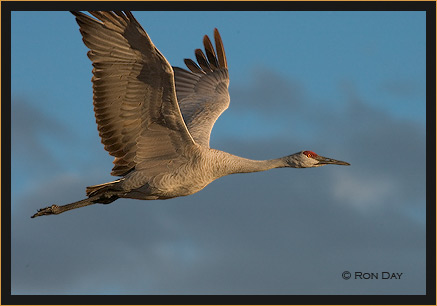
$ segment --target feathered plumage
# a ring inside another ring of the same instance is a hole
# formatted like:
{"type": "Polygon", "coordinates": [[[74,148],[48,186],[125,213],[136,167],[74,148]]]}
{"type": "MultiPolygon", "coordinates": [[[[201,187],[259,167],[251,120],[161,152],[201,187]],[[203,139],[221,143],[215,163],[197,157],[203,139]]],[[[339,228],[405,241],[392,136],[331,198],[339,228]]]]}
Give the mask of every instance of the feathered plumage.
{"type": "Polygon", "coordinates": [[[151,199],[165,199],[192,194],[202,189],[215,179],[229,174],[261,171],[282,167],[316,167],[326,164],[348,165],[348,163],[322,157],[310,151],[303,151],[277,159],[261,161],[247,159],[209,148],[210,133],[218,117],[228,108],[230,100],[228,91],[229,81],[227,62],[222,40],[217,29],[214,30],[215,50],[207,35],[203,40],[205,53],[199,49],[194,50],[197,63],[190,59],[184,59],[189,70],[172,67],[152,42],[148,35],[130,12],[112,11],[90,11],[91,16],[78,12],[72,12],[76,19],[85,44],[89,49],[88,56],[92,62],[93,103],[98,131],[105,149],[114,157],[114,166],[111,174],[122,177],[112,182],[86,187],[87,199],[61,206],[54,205],[41,209],[32,217],[59,213],[97,203],[109,204],[119,198],[151,199]]]}

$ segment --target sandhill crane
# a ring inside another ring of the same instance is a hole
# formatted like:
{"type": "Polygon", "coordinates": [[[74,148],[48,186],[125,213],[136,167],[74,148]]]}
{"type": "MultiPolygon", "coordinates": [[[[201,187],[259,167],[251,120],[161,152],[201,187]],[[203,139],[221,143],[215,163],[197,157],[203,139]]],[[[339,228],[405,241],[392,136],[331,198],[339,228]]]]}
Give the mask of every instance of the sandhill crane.
{"type": "Polygon", "coordinates": [[[114,181],[86,188],[86,199],[62,206],[54,205],[39,210],[32,217],[55,214],[97,203],[108,204],[120,198],[127,198],[147,200],[166,199],[189,195],[197,192],[216,179],[230,174],[255,172],[284,167],[300,168],[317,167],[329,164],[345,165],[349,163],[320,156],[307,149],[285,157],[269,160],[251,160],[213,149],[209,147],[210,133],[217,118],[228,108],[230,100],[228,90],[229,78],[224,48],[218,29],[214,30],[215,50],[209,38],[205,35],[203,41],[205,53],[200,49],[195,50],[196,63],[190,59],[184,59],[188,70],[172,66],[154,45],[148,35],[130,12],[110,11],[92,11],[90,16],[80,12],[72,12],[80,28],[84,43],[90,50],[88,54],[93,66],[93,102],[98,131],[105,149],[115,158],[112,175],[122,177],[114,181]]]}

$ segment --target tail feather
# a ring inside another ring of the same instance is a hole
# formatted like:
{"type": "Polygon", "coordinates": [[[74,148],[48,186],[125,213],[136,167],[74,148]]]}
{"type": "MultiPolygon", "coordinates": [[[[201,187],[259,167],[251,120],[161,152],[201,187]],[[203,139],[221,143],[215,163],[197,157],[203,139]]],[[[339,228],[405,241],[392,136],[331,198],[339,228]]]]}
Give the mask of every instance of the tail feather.
{"type": "Polygon", "coordinates": [[[86,187],[86,194],[89,198],[90,197],[109,191],[121,191],[120,184],[120,180],[110,182],[96,185],[86,187]]]}

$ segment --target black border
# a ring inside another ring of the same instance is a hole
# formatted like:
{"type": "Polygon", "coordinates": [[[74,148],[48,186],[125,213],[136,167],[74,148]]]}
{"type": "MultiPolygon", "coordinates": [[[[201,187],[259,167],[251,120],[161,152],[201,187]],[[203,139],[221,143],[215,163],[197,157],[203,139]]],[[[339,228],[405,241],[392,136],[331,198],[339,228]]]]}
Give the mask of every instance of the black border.
{"type": "Polygon", "coordinates": [[[1,2],[2,50],[1,72],[2,76],[1,109],[2,178],[1,183],[2,190],[1,201],[6,204],[1,206],[2,235],[1,244],[2,248],[1,293],[1,304],[16,305],[55,305],[59,304],[78,305],[90,304],[103,305],[137,305],[156,304],[160,305],[171,304],[178,305],[197,304],[217,304],[265,305],[270,304],[285,305],[297,303],[306,305],[313,304],[351,304],[362,305],[366,304],[407,305],[436,305],[436,239],[435,235],[436,171],[436,65],[436,2],[432,1],[328,1],[316,2],[304,1],[282,2],[275,1],[249,2],[221,2],[217,1],[199,2],[163,2],[159,1],[143,2],[126,1],[122,2],[89,2],[9,1],[1,2]],[[11,206],[10,180],[11,170],[11,89],[10,85],[11,65],[11,11],[112,10],[122,10],[127,8],[131,10],[170,11],[184,10],[197,11],[209,10],[230,11],[277,11],[282,10],[305,11],[426,11],[426,20],[427,42],[426,51],[427,79],[426,83],[427,111],[426,118],[427,144],[427,214],[426,218],[427,238],[427,270],[426,295],[343,295],[292,296],[280,295],[237,296],[238,302],[233,296],[199,295],[193,296],[157,295],[152,298],[139,295],[98,296],[88,295],[11,295],[11,206]]]}
{"type": "Polygon", "coordinates": [[[435,4],[433,1],[113,1],[115,2],[108,1],[104,2],[98,1],[34,1],[7,1],[2,3],[2,7],[8,11],[64,11],[72,9],[81,10],[121,10],[127,7],[133,11],[223,11],[284,11],[288,10],[297,11],[425,11],[429,12],[435,4]]]}

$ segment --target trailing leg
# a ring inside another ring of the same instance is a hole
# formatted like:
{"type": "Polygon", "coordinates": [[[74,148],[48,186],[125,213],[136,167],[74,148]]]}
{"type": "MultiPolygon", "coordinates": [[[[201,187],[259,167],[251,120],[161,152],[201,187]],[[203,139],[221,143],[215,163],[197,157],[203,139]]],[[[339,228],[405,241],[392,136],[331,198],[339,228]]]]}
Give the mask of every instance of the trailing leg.
{"type": "Polygon", "coordinates": [[[33,218],[40,216],[47,215],[58,214],[74,209],[79,208],[98,203],[108,204],[114,201],[119,198],[116,194],[112,193],[105,193],[107,194],[102,194],[89,197],[89,198],[68,204],[60,206],[56,205],[55,204],[45,208],[39,209],[37,213],[30,217],[33,218]]]}

